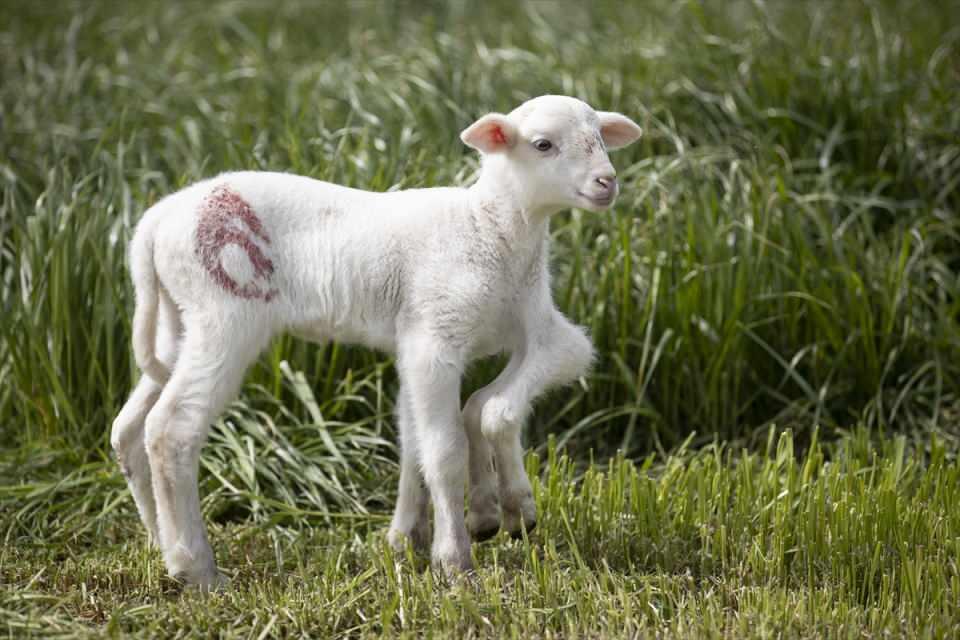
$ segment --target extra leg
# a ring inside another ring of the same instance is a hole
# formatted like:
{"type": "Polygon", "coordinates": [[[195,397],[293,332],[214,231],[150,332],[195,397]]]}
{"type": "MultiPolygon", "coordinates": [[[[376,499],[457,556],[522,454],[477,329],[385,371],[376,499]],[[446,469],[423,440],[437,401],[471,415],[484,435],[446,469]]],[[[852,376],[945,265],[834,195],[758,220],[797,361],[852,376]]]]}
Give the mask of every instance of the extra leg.
{"type": "Polygon", "coordinates": [[[455,354],[446,352],[429,337],[408,337],[401,342],[399,365],[402,383],[408,394],[423,474],[434,506],[434,532],[431,555],[435,566],[442,567],[449,575],[472,569],[470,542],[464,520],[464,495],[468,457],[468,445],[459,410],[459,392],[462,367],[455,354]]]}
{"type": "Polygon", "coordinates": [[[171,377],[146,420],[146,446],[153,478],[160,546],[170,575],[203,589],[215,589],[226,581],[217,569],[201,516],[198,489],[198,471],[200,451],[212,422],[237,391],[247,367],[265,343],[265,336],[244,335],[225,326],[222,318],[187,321],[183,347],[171,377]],[[203,329],[209,326],[217,326],[215,331],[203,329]]]}
{"type": "Polygon", "coordinates": [[[536,524],[536,509],[529,480],[524,467],[521,431],[533,400],[551,386],[566,384],[587,372],[593,356],[592,346],[582,331],[570,323],[557,311],[553,317],[540,326],[537,333],[529,336],[517,368],[498,387],[483,405],[480,422],[483,434],[491,443],[496,460],[504,528],[516,537],[524,528],[531,529],[536,524]]]}
{"type": "Polygon", "coordinates": [[[401,386],[396,403],[396,412],[400,443],[400,477],[397,503],[388,536],[388,541],[395,550],[402,550],[409,539],[418,551],[428,549],[430,544],[429,499],[419,464],[420,454],[417,447],[416,428],[412,418],[409,399],[405,389],[401,386]]]}

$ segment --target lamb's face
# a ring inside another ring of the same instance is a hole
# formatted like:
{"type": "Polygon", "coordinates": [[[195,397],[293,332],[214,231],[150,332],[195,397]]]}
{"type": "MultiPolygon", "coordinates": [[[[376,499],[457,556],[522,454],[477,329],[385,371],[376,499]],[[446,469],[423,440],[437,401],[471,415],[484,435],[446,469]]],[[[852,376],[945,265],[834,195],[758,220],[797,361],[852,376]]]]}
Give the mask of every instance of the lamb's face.
{"type": "Polygon", "coordinates": [[[641,130],[632,120],[620,114],[608,112],[597,112],[581,100],[560,96],[543,96],[526,102],[508,115],[490,114],[480,119],[461,135],[464,142],[478,149],[499,165],[500,171],[507,172],[516,188],[522,190],[525,203],[534,208],[558,209],[571,206],[600,211],[610,206],[616,197],[618,189],[615,171],[606,151],[629,145],[639,137],[641,130]]]}

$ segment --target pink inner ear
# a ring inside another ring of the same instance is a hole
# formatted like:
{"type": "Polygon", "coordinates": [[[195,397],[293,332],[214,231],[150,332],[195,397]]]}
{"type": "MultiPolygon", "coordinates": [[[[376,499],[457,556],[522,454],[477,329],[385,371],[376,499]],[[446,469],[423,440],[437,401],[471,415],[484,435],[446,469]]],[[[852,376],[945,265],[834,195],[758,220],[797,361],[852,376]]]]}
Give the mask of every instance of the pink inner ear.
{"type": "Polygon", "coordinates": [[[494,126],[491,131],[491,138],[492,142],[496,145],[506,145],[506,138],[500,126],[494,126]]]}

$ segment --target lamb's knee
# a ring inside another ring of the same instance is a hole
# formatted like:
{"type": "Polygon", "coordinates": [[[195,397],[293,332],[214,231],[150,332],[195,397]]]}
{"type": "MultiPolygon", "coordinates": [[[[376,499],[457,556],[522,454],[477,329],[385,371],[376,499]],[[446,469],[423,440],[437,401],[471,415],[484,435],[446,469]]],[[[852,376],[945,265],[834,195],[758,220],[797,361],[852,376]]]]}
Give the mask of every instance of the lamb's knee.
{"type": "Polygon", "coordinates": [[[557,346],[557,370],[558,384],[567,384],[574,381],[587,374],[590,370],[595,358],[595,353],[592,343],[581,328],[571,324],[566,326],[566,330],[557,346]]]}
{"type": "Polygon", "coordinates": [[[120,461],[129,454],[133,447],[138,447],[144,426],[146,416],[155,403],[161,389],[145,376],[137,385],[113,422],[111,430],[111,445],[120,461]]]}
{"type": "Polygon", "coordinates": [[[112,423],[110,443],[117,461],[124,475],[129,477],[138,462],[137,453],[142,453],[141,435],[144,427],[142,414],[138,415],[131,415],[127,412],[122,412],[112,423]]]}
{"type": "Polygon", "coordinates": [[[500,395],[493,395],[482,404],[480,423],[483,435],[489,442],[495,442],[506,439],[511,439],[521,431],[526,415],[527,407],[515,407],[508,397],[500,395]]]}
{"type": "Polygon", "coordinates": [[[166,435],[166,427],[169,420],[170,412],[164,407],[157,406],[147,416],[145,422],[144,444],[151,467],[158,472],[162,472],[166,467],[167,456],[166,435]]]}
{"type": "Polygon", "coordinates": [[[182,408],[157,405],[147,416],[145,423],[144,443],[151,468],[161,475],[169,478],[179,474],[183,465],[190,460],[188,455],[197,445],[197,437],[189,416],[182,408]]]}
{"type": "Polygon", "coordinates": [[[114,420],[112,425],[110,442],[118,463],[124,475],[129,475],[129,456],[132,440],[130,431],[138,425],[132,423],[122,414],[114,420]]]}
{"type": "Polygon", "coordinates": [[[122,413],[112,422],[110,442],[111,446],[115,453],[120,457],[126,451],[127,443],[127,432],[130,427],[129,419],[128,421],[122,413]]]}

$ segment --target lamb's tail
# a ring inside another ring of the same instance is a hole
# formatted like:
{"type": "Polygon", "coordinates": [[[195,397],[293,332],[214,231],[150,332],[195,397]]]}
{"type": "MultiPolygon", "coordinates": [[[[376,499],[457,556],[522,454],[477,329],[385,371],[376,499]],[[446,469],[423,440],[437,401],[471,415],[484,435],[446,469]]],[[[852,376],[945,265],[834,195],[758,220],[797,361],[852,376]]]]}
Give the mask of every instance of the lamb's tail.
{"type": "Polygon", "coordinates": [[[130,268],[135,291],[135,311],[133,321],[133,346],[136,362],[142,371],[160,384],[165,384],[171,374],[166,365],[158,359],[156,349],[159,301],[159,284],[154,261],[154,226],[140,224],[131,243],[130,254],[130,268]]]}

